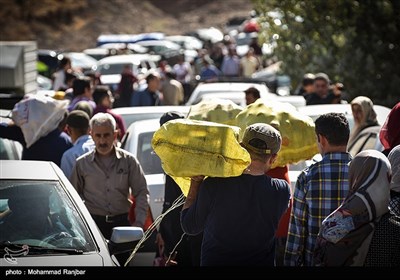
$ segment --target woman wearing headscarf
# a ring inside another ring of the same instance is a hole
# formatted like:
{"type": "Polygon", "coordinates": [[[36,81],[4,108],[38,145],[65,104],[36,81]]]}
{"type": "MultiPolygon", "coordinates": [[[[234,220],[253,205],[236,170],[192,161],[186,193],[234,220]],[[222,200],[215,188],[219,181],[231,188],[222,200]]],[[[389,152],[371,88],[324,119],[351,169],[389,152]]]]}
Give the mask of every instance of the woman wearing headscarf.
{"type": "Polygon", "coordinates": [[[392,149],[388,157],[392,167],[392,177],[390,187],[390,193],[389,212],[383,215],[377,226],[370,245],[367,257],[366,256],[365,266],[383,266],[400,267],[400,144],[392,149]]]}
{"type": "Polygon", "coordinates": [[[383,154],[388,155],[393,148],[398,145],[400,145],[400,102],[393,107],[386,120],[380,131],[380,133],[379,137],[381,142],[384,147],[384,149],[383,154]]]}
{"type": "Polygon", "coordinates": [[[348,195],[342,204],[323,221],[320,229],[314,253],[314,261],[316,266],[363,266],[375,228],[381,216],[385,214],[388,210],[391,169],[388,159],[381,153],[375,150],[365,150],[356,155],[349,165],[349,178],[350,190],[348,195]]]}
{"type": "Polygon", "coordinates": [[[373,102],[368,97],[364,96],[359,96],[352,100],[351,105],[352,112],[354,120],[354,125],[351,131],[349,140],[348,145],[348,149],[350,153],[354,156],[362,150],[374,147],[356,147],[357,138],[362,131],[366,128],[379,125],[377,119],[377,115],[373,108],[373,102]]]}

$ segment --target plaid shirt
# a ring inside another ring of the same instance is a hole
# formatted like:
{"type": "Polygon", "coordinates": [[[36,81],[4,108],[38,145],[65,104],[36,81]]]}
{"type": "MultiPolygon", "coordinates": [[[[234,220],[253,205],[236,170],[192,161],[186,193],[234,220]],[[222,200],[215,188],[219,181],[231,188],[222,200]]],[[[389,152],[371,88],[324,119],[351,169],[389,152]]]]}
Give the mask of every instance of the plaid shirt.
{"type": "Polygon", "coordinates": [[[294,193],[294,199],[289,228],[284,261],[284,266],[313,266],[313,251],[320,226],[325,217],[338,208],[348,193],[349,188],[348,177],[348,164],[351,159],[351,155],[347,153],[327,153],[320,162],[315,163],[301,173],[298,178],[294,193]]]}

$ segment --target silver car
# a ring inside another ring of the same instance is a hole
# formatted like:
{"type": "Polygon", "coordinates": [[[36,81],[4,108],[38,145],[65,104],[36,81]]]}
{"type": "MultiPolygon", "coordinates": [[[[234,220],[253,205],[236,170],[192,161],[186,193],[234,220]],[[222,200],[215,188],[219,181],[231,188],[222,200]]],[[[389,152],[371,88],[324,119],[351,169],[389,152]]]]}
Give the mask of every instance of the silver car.
{"type": "Polygon", "coordinates": [[[0,162],[1,171],[0,192],[0,266],[114,266],[119,264],[113,254],[133,249],[136,241],[143,237],[143,229],[135,227],[115,227],[110,241],[105,240],[78,194],[59,168],[53,162],[37,161],[26,161],[6,160],[0,162]]]}

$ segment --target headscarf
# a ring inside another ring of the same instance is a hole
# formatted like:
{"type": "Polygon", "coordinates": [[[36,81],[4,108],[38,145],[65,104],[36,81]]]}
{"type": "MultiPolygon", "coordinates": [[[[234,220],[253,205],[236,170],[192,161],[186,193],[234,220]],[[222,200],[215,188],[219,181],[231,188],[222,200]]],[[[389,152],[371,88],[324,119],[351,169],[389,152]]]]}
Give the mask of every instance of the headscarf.
{"type": "Polygon", "coordinates": [[[380,131],[380,135],[379,136],[380,140],[388,154],[393,147],[400,144],[400,102],[393,107],[380,131]]]}
{"type": "Polygon", "coordinates": [[[388,211],[391,170],[390,164],[387,158],[381,152],[374,150],[365,150],[356,155],[350,164],[349,171],[349,178],[350,190],[348,195],[342,204],[322,222],[319,233],[314,253],[314,260],[316,265],[321,266],[363,266],[376,225],[382,215],[388,211]]]}
{"type": "Polygon", "coordinates": [[[355,139],[362,130],[367,127],[378,125],[377,116],[377,115],[373,108],[373,102],[368,97],[364,96],[359,96],[357,97],[351,101],[351,105],[352,105],[356,104],[360,106],[363,113],[363,118],[360,123],[354,122],[354,126],[350,134],[348,145],[350,147],[355,139]]]}

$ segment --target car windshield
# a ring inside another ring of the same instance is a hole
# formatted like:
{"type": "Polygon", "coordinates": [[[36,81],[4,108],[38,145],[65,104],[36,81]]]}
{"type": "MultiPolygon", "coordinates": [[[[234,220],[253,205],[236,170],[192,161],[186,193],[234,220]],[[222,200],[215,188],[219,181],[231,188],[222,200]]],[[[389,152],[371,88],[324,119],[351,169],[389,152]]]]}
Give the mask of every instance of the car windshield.
{"type": "Polygon", "coordinates": [[[94,251],[96,248],[95,244],[80,214],[62,186],[56,181],[38,181],[16,180],[0,180],[0,249],[4,249],[5,244],[21,244],[49,249],[69,249],[78,250],[84,252],[94,251]]]}
{"type": "Polygon", "coordinates": [[[160,159],[154,151],[151,145],[151,141],[153,137],[154,132],[146,132],[148,133],[143,133],[139,135],[138,142],[138,159],[141,165],[143,170],[146,175],[153,174],[159,174],[164,172],[162,168],[160,159]]]}

